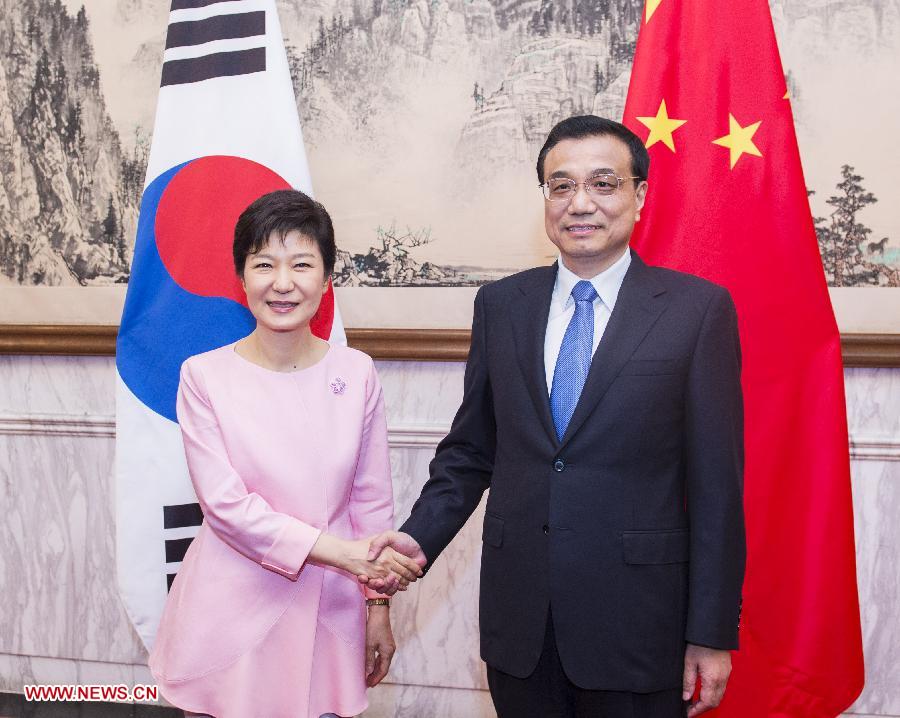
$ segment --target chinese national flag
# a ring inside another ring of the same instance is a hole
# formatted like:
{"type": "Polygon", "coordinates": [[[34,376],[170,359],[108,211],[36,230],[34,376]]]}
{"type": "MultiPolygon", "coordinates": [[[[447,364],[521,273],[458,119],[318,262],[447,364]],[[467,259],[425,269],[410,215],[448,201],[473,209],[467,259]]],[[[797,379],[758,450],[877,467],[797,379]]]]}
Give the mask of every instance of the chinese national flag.
{"type": "Polygon", "coordinates": [[[739,651],[733,655],[734,670],[718,715],[748,718],[834,718],[853,702],[863,686],[863,663],[856,579],[847,429],[839,335],[829,300],[803,178],[787,91],[767,0],[647,0],[623,122],[644,139],[651,156],[648,198],[632,244],[647,262],[698,274],[730,289],[738,310],[743,353],[746,430],[745,501],[748,553],[739,651]]]}

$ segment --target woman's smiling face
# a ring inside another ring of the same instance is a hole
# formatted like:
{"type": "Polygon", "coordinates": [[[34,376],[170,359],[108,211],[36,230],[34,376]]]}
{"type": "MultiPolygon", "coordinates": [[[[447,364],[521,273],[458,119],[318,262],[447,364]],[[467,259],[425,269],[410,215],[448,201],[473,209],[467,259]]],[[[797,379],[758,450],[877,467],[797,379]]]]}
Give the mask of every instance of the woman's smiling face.
{"type": "Polygon", "coordinates": [[[293,229],[282,237],[275,233],[270,235],[265,245],[257,252],[247,256],[242,281],[247,298],[247,303],[259,326],[277,332],[291,332],[307,327],[317,310],[328,285],[328,278],[325,274],[323,258],[315,241],[293,229]]]}

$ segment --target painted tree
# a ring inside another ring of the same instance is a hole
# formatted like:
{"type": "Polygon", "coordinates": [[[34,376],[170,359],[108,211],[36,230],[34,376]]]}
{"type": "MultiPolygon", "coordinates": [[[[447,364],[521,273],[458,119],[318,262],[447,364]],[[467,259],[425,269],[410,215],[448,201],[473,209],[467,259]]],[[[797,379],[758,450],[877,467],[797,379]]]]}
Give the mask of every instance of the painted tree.
{"type": "MultiPolygon", "coordinates": [[[[841,169],[841,180],[836,186],[838,192],[827,199],[826,203],[834,208],[828,217],[814,217],[815,226],[824,268],[829,285],[834,287],[875,285],[888,286],[900,286],[900,271],[882,263],[868,261],[866,253],[866,242],[872,230],[860,221],[859,214],[866,207],[878,201],[874,194],[866,190],[862,183],[864,178],[856,173],[854,167],[844,164],[841,169]]],[[[882,248],[887,241],[886,237],[880,244],[882,248]]]]}
{"type": "Polygon", "coordinates": [[[106,216],[102,222],[104,240],[110,248],[111,252],[117,252],[118,236],[120,233],[119,223],[115,209],[113,196],[109,195],[108,207],[106,216]]]}
{"type": "Polygon", "coordinates": [[[594,76],[595,93],[599,94],[601,92],[605,89],[606,84],[603,72],[601,70],[599,62],[595,63],[594,76]]]}

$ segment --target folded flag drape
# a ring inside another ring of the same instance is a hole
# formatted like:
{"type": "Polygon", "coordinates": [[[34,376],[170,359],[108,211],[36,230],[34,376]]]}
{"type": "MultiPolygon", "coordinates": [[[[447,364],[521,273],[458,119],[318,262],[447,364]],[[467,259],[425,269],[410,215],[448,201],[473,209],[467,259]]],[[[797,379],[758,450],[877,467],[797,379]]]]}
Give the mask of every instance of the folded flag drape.
{"type": "Polygon", "coordinates": [[[697,274],[727,287],[736,301],[742,343],[746,430],[745,501],[748,553],[739,651],[734,654],[734,669],[724,702],[714,715],[747,718],[830,718],[841,713],[859,694],[863,684],[863,661],[856,577],[847,427],[839,334],[829,299],[804,182],[787,89],[767,0],[646,0],[623,122],[643,138],[651,156],[648,199],[632,245],[648,262],[697,274]]]}
{"type": "MultiPolygon", "coordinates": [[[[188,473],[174,407],[180,367],[185,358],[234,341],[252,331],[254,322],[233,267],[231,247],[235,221],[244,208],[267,191],[292,187],[311,194],[311,180],[275,0],[212,2],[208,0],[172,0],[156,116],[139,219],[131,274],[117,342],[117,431],[116,448],[117,560],[119,587],[128,613],[145,646],[151,647],[169,585],[203,518],[188,473]]],[[[313,333],[332,342],[346,343],[331,287],[312,323],[313,333]]]]}

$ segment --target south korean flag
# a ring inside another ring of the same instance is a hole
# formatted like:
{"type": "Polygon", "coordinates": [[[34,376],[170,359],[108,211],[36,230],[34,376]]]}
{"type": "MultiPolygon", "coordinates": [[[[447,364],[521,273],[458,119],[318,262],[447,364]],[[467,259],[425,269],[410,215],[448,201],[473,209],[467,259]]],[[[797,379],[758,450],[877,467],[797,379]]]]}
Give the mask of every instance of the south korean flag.
{"type": "MultiPolygon", "coordinates": [[[[261,194],[291,186],[311,195],[311,182],[275,0],[172,0],[156,118],[138,227],[131,275],[117,343],[117,442],[116,446],[118,579],[125,606],[144,644],[151,649],[169,586],[203,518],[189,478],[174,407],[181,363],[188,357],[234,341],[250,332],[255,325],[232,265],[231,250],[234,224],[241,211],[261,194]]],[[[330,286],[312,323],[313,333],[335,344],[346,341],[330,286]]]]}

